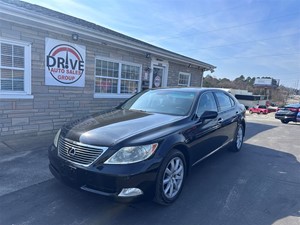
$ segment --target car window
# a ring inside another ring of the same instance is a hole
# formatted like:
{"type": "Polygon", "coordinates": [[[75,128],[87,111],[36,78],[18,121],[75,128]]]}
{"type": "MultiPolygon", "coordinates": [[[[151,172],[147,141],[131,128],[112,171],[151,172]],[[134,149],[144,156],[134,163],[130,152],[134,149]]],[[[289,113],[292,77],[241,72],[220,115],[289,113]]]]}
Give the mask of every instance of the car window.
{"type": "Polygon", "coordinates": [[[197,116],[200,117],[206,111],[218,111],[217,109],[217,105],[215,101],[215,99],[212,93],[210,92],[208,92],[201,95],[197,110],[197,116]]]}
{"type": "Polygon", "coordinates": [[[220,110],[220,111],[224,111],[229,109],[234,105],[232,105],[234,101],[231,97],[226,94],[222,92],[216,92],[216,96],[219,104],[220,110]]]}
{"type": "Polygon", "coordinates": [[[176,115],[182,116],[188,114],[190,110],[194,100],[195,94],[194,92],[184,91],[159,90],[158,90],[151,90],[138,94],[130,99],[121,106],[122,109],[135,110],[149,112],[176,115]]]}
{"type": "Polygon", "coordinates": [[[287,108],[300,108],[300,104],[290,104],[288,105],[284,106],[287,108]]]}
{"type": "Polygon", "coordinates": [[[231,105],[234,106],[235,106],[236,103],[235,102],[231,97],[229,97],[231,102],[231,105]]]}

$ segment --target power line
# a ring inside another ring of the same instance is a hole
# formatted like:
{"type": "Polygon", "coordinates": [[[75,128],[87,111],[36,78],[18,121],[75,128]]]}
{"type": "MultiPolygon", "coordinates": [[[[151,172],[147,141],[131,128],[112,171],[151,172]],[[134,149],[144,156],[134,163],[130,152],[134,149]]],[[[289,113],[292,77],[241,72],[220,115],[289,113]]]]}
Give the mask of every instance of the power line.
{"type": "Polygon", "coordinates": [[[215,58],[205,59],[208,60],[223,60],[237,58],[235,59],[248,58],[253,58],[268,57],[275,57],[279,56],[292,55],[300,55],[300,52],[295,53],[283,54],[278,54],[274,55],[276,54],[266,55],[262,55],[246,56],[231,57],[221,58],[215,58]]]}
{"type": "MultiPolygon", "coordinates": [[[[153,41],[162,40],[167,40],[171,39],[184,38],[196,35],[209,33],[219,31],[225,30],[238,28],[241,27],[247,26],[258,23],[262,23],[263,22],[277,20],[282,18],[287,17],[294,15],[300,14],[299,12],[293,12],[295,13],[291,13],[287,14],[272,18],[261,20],[254,21],[247,23],[242,24],[233,26],[225,27],[220,28],[212,30],[199,32],[187,35],[183,35],[171,36],[163,38],[159,38],[155,40],[152,40],[153,41]]],[[[151,40],[150,41],[148,42],[151,42],[151,40]]]]}
{"type": "MultiPolygon", "coordinates": [[[[213,11],[209,12],[206,12],[200,15],[191,17],[186,17],[182,20],[192,20],[197,21],[197,19],[202,19],[204,17],[211,16],[209,15],[214,15],[226,12],[230,12],[231,10],[240,8],[245,5],[243,4],[238,4],[232,7],[231,7],[216,11],[214,8],[213,11]]],[[[157,26],[156,24],[151,26],[151,24],[147,24],[147,30],[151,30],[152,29],[157,28],[157,26]]],[[[165,38],[159,38],[154,40],[150,40],[146,41],[149,43],[158,40],[164,40],[165,38]]],[[[187,30],[190,29],[196,27],[191,25],[184,28],[187,30]]],[[[172,22],[178,18],[172,18],[172,22]]],[[[124,22],[129,25],[129,24],[131,25],[133,24],[128,23],[124,22]]],[[[137,28],[139,28],[139,26],[134,27],[137,28]]],[[[166,37],[167,40],[169,38],[167,37],[166,37]]]]}
{"type": "Polygon", "coordinates": [[[258,39],[249,41],[237,42],[224,45],[211,46],[203,48],[199,48],[195,49],[196,48],[190,49],[181,50],[180,52],[193,52],[203,49],[208,49],[224,47],[236,45],[248,43],[252,43],[254,42],[270,40],[274,39],[278,39],[280,38],[292,36],[300,34],[300,32],[296,33],[285,35],[269,37],[270,38],[258,39]]]}

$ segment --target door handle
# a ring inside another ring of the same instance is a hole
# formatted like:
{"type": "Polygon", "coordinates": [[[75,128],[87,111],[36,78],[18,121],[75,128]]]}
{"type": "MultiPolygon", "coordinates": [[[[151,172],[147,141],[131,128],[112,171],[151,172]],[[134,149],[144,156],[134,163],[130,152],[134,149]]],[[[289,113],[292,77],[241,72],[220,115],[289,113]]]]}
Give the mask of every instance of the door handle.
{"type": "Polygon", "coordinates": [[[219,118],[218,121],[219,124],[223,123],[225,121],[221,118],[219,118]]]}

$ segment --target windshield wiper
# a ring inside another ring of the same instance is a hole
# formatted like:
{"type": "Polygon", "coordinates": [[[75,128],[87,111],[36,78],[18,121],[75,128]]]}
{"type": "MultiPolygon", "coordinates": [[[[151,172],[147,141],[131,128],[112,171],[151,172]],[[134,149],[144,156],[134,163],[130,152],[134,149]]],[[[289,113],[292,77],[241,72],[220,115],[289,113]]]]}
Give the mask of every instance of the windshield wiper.
{"type": "Polygon", "coordinates": [[[146,112],[148,111],[137,109],[130,109],[128,110],[139,112],[146,112]]]}

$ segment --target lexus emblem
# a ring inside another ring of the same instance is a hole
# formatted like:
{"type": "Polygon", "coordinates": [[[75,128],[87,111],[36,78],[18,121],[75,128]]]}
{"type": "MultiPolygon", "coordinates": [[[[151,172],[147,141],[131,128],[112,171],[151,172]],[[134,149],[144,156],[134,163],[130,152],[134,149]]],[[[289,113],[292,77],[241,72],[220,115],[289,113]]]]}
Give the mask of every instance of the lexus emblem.
{"type": "Polygon", "coordinates": [[[76,152],[76,149],[74,147],[70,147],[68,150],[68,152],[67,152],[69,156],[75,156],[76,152]]]}

